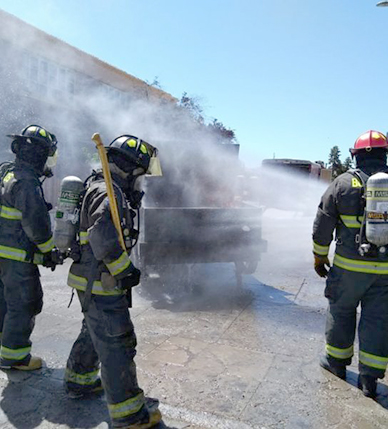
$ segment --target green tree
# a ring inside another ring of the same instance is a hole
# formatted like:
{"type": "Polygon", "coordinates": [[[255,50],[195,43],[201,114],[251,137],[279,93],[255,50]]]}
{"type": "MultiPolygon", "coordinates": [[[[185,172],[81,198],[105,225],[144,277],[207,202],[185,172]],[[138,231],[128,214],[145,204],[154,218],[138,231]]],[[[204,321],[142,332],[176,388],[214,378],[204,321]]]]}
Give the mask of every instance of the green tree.
{"type": "Polygon", "coordinates": [[[203,108],[202,107],[197,97],[191,96],[188,95],[186,91],[182,95],[181,99],[178,104],[181,107],[185,109],[196,122],[200,124],[204,124],[203,108]]]}
{"type": "Polygon", "coordinates": [[[332,171],[332,175],[333,179],[339,176],[343,171],[343,167],[342,163],[340,159],[340,151],[338,146],[335,146],[331,148],[328,161],[329,169],[330,167],[332,171]]]}
{"type": "Polygon", "coordinates": [[[342,172],[345,172],[352,168],[352,159],[349,157],[347,157],[344,162],[342,168],[342,172]]]}
{"type": "Polygon", "coordinates": [[[216,119],[212,119],[214,120],[208,124],[207,127],[209,131],[214,133],[218,138],[219,141],[226,143],[236,143],[237,139],[236,138],[235,131],[229,128],[228,128],[221,122],[216,119]]]}

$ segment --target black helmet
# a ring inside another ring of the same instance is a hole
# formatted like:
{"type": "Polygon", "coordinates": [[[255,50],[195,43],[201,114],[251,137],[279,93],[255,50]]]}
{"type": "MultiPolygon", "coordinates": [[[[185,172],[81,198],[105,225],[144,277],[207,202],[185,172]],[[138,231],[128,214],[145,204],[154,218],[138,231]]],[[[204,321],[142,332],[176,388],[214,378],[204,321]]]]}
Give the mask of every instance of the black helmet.
{"type": "MultiPolygon", "coordinates": [[[[49,157],[51,162],[49,167],[52,167],[57,155],[57,140],[54,134],[50,133],[44,128],[38,125],[29,125],[23,129],[20,134],[11,134],[7,136],[13,139],[11,146],[12,151],[16,154],[16,157],[30,164],[43,173],[46,169],[46,160],[47,162],[49,157]]],[[[47,168],[47,175],[51,175],[49,173],[50,168],[47,168]]]]}
{"type": "Polygon", "coordinates": [[[145,174],[149,168],[151,157],[156,155],[156,149],[148,143],[136,137],[129,135],[123,135],[114,139],[107,148],[108,159],[115,164],[123,171],[127,173],[132,173],[139,168],[141,169],[139,174],[145,174]]]}

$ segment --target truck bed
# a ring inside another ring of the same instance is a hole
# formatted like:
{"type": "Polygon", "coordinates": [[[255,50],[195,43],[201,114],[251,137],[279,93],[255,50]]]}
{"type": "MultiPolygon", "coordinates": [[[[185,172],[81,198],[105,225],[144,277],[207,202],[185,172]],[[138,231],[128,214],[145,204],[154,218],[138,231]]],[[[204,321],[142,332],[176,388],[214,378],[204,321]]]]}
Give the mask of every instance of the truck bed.
{"type": "Polygon", "coordinates": [[[142,209],[139,248],[141,265],[176,264],[222,262],[252,262],[260,260],[260,253],[266,250],[266,241],[262,239],[261,228],[262,209],[254,207],[222,208],[162,208],[153,207],[142,209]]]}

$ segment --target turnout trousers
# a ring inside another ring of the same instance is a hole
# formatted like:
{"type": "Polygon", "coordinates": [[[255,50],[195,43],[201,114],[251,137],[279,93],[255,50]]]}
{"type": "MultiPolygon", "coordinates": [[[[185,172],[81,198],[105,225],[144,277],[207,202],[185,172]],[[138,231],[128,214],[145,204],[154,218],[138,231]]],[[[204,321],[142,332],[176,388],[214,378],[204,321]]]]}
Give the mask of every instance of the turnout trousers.
{"type": "Polygon", "coordinates": [[[329,302],[326,321],[326,352],[328,359],[335,364],[350,365],[353,354],[353,347],[357,323],[357,307],[361,303],[361,313],[358,326],[359,348],[359,372],[363,375],[368,375],[383,379],[388,361],[388,275],[372,274],[348,271],[333,265],[330,270],[326,282],[325,295],[329,302]]]}
{"type": "Polygon", "coordinates": [[[8,366],[27,365],[31,357],[31,345],[30,336],[33,330],[35,321],[35,316],[41,312],[43,304],[43,294],[40,279],[39,269],[36,265],[29,263],[21,262],[0,258],[0,329],[1,335],[0,366],[8,366]]]}
{"type": "MultiPolygon", "coordinates": [[[[67,362],[65,377],[65,383],[68,390],[86,392],[99,384],[100,380],[98,375],[101,364],[101,379],[105,392],[110,416],[114,427],[124,427],[137,422],[148,419],[148,410],[146,406],[143,390],[139,388],[138,384],[134,359],[136,352],[136,338],[128,307],[128,302],[125,295],[100,296],[92,294],[88,310],[84,315],[81,331],[73,346],[67,362]]],[[[81,303],[84,296],[84,292],[77,291],[81,303]]]]}

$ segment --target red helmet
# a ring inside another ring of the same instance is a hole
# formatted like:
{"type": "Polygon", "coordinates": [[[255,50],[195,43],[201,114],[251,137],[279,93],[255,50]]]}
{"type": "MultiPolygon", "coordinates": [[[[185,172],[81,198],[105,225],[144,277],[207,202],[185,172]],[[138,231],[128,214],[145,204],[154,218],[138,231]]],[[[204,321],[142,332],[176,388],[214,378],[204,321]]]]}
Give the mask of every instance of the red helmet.
{"type": "Polygon", "coordinates": [[[382,133],[374,130],[370,130],[360,135],[355,142],[354,147],[350,149],[351,154],[354,155],[363,150],[368,152],[375,148],[383,148],[388,150],[388,144],[387,137],[382,133]]]}

